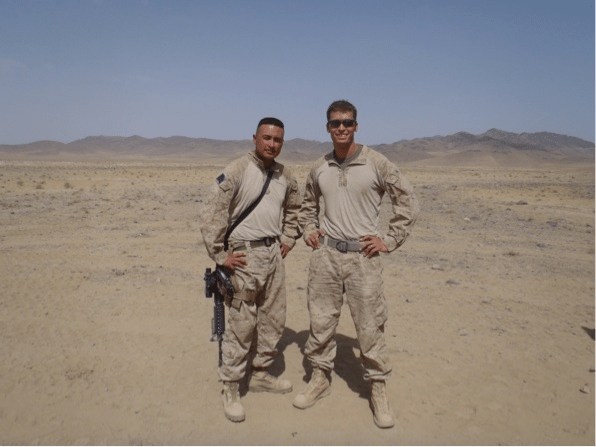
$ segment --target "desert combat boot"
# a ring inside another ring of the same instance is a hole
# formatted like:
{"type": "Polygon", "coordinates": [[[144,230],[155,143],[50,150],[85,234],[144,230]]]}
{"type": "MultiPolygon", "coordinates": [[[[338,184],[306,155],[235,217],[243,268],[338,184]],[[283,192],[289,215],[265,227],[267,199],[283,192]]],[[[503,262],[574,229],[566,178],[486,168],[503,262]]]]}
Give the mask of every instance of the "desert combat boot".
{"type": "Polygon", "coordinates": [[[285,379],[281,379],[270,375],[267,371],[261,370],[256,370],[252,372],[249,385],[249,390],[252,392],[268,392],[280,394],[284,394],[292,391],[293,389],[291,382],[285,379]]]}
{"type": "Polygon", "coordinates": [[[245,413],[244,408],[240,402],[239,391],[239,381],[232,382],[224,381],[222,394],[222,398],[225,416],[232,422],[241,422],[245,420],[245,413]]]}
{"type": "Polygon", "coordinates": [[[393,427],[395,423],[393,417],[392,411],[389,405],[386,390],[385,381],[373,381],[370,402],[370,406],[372,410],[375,424],[380,428],[389,428],[393,427]]]}
{"type": "Polygon", "coordinates": [[[296,408],[305,409],[314,405],[316,401],[330,394],[330,383],[324,371],[315,367],[311,378],[305,389],[295,397],[293,404],[296,408]]]}

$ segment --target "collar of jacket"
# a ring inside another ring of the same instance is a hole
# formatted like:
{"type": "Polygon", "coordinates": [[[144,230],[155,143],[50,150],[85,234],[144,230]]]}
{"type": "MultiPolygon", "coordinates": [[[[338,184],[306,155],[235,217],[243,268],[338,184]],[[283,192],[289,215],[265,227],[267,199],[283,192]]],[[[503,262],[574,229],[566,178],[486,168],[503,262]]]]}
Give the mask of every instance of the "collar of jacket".
{"type": "Polygon", "coordinates": [[[251,159],[259,168],[265,172],[269,170],[278,171],[280,170],[280,164],[275,161],[268,167],[266,167],[261,159],[257,157],[256,153],[254,150],[248,153],[251,159]]]}
{"type": "MultiPolygon", "coordinates": [[[[358,157],[350,162],[349,165],[363,165],[367,163],[368,155],[367,157],[368,148],[366,145],[362,145],[362,148],[358,157]]],[[[337,166],[339,166],[334,156],[334,151],[332,151],[324,156],[325,160],[330,164],[334,164],[337,166]]]]}

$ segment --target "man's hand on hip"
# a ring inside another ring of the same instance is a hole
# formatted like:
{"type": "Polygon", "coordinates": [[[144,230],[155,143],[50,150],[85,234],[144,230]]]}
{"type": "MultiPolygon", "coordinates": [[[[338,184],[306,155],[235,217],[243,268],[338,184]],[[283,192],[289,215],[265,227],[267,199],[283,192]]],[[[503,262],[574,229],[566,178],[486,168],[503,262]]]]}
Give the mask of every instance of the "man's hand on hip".
{"type": "Polygon", "coordinates": [[[281,255],[282,253],[282,258],[285,258],[292,248],[287,245],[288,244],[282,243],[280,245],[281,255]]]}
{"type": "Polygon", "coordinates": [[[314,250],[320,248],[320,240],[318,239],[324,235],[323,231],[319,230],[317,230],[313,232],[305,239],[305,243],[314,250]]]}
{"type": "Polygon", "coordinates": [[[387,253],[388,249],[382,240],[382,239],[377,236],[368,235],[360,238],[359,241],[364,243],[361,246],[360,251],[365,257],[370,258],[379,252],[387,253]]]}
{"type": "Polygon", "coordinates": [[[222,266],[234,271],[236,267],[242,267],[246,266],[246,260],[242,258],[246,257],[245,253],[228,253],[228,257],[222,266]]]}

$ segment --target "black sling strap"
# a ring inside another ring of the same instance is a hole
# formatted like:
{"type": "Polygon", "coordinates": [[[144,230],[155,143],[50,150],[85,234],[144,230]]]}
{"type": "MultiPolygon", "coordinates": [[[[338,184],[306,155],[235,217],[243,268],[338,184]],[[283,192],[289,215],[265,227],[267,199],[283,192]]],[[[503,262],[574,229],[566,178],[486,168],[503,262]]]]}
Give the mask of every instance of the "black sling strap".
{"type": "Polygon", "coordinates": [[[228,249],[228,239],[230,235],[237,226],[254,210],[261,200],[265,194],[274,172],[273,170],[268,170],[268,175],[263,187],[259,196],[249,207],[245,209],[232,225],[228,229],[225,234],[224,239],[224,250],[227,251],[228,249]]]}

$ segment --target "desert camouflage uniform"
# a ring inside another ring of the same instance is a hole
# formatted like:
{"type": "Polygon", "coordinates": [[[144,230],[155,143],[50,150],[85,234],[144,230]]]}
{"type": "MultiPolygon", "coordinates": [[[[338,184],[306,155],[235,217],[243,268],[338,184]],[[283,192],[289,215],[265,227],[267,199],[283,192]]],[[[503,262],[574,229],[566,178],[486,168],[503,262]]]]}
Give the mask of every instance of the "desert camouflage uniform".
{"type": "MultiPolygon", "coordinates": [[[[305,233],[305,239],[319,227],[320,196],[324,198],[325,210],[320,229],[330,238],[345,241],[358,241],[361,236],[369,235],[380,236],[390,252],[405,242],[419,211],[419,206],[411,185],[387,158],[365,146],[359,145],[355,154],[340,165],[332,152],[315,161],[308,177],[299,222],[305,233]],[[392,207],[392,213],[387,234],[379,234],[379,213],[382,199],[385,192],[390,196],[392,207]]],[[[344,292],[355,325],[365,371],[364,378],[368,380],[386,380],[391,372],[384,335],[384,325],[387,319],[387,308],[383,290],[381,257],[376,255],[369,259],[357,252],[341,252],[323,243],[311,256],[307,294],[310,319],[310,334],[305,347],[306,357],[313,366],[328,371],[333,369],[336,352],[335,334],[340,315],[344,292]]]]}
{"type": "Polygon", "coordinates": [[[229,304],[228,321],[222,344],[222,365],[219,369],[220,378],[224,381],[238,381],[245,376],[248,354],[256,330],[256,354],[252,364],[254,369],[266,369],[273,361],[285,324],[286,313],[285,270],[280,248],[280,242],[293,247],[300,233],[297,221],[301,198],[296,180],[288,168],[274,161],[270,167],[274,172],[267,192],[259,204],[230,235],[228,252],[224,251],[223,241],[226,230],[249,205],[257,199],[267,177],[267,169],[253,151],[228,165],[218,177],[203,211],[201,230],[209,256],[219,265],[224,263],[230,251],[246,253],[246,267],[236,269],[230,277],[235,289],[234,300],[229,304]],[[257,241],[268,237],[276,238],[278,242],[269,246],[261,245],[253,248],[250,241],[257,241]]]}

